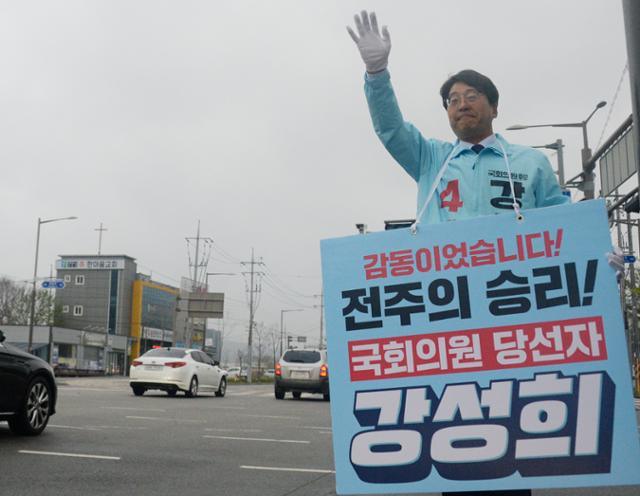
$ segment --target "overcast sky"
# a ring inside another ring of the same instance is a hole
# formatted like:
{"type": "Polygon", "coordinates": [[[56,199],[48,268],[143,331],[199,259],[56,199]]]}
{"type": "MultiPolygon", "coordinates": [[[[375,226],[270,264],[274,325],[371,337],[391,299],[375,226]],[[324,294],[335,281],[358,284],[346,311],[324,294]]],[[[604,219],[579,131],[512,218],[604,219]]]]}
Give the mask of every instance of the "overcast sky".
{"type": "Polygon", "coordinates": [[[256,320],[279,329],[282,309],[306,308],[285,315],[287,330],[317,340],[320,318],[317,295],[321,290],[319,239],[355,234],[355,223],[366,223],[373,231],[383,229],[383,220],[414,217],[416,185],[387,154],[372,130],[362,89],[364,67],[345,27],[360,9],[375,10],[392,35],[390,69],[403,114],[431,138],[453,139],[437,92],[449,74],[471,67],[492,77],[500,92],[499,116],[493,129],[517,144],[542,145],[563,138],[567,178],[580,172],[580,129],[503,130],[510,125],[583,121],[601,99],[609,102],[589,123],[589,140],[594,150],[607,123],[605,140],[632,111],[627,75],[613,107],[613,98],[627,60],[621,2],[617,0],[350,1],[265,0],[249,1],[72,0],[5,1],[0,1],[0,159],[2,164],[0,274],[18,281],[32,278],[37,219],[77,215],[79,220],[42,225],[38,274],[45,277],[59,254],[97,254],[99,224],[104,223],[102,254],[126,254],[137,259],[139,270],[173,286],[189,273],[186,237],[195,236],[199,219],[202,235],[215,240],[208,271],[239,274],[210,277],[211,290],[226,292],[225,330],[232,340],[245,340],[248,314],[243,261],[250,261],[252,248],[266,266],[256,320]]]}

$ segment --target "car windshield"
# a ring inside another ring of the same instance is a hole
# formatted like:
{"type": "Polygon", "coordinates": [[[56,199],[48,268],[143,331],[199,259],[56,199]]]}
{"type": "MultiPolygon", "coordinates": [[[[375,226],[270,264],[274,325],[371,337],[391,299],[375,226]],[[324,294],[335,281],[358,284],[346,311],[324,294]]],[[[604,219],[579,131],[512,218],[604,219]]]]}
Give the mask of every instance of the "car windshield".
{"type": "Polygon", "coordinates": [[[302,350],[290,350],[284,353],[283,359],[284,361],[296,363],[315,363],[320,361],[321,357],[320,353],[316,351],[302,350]]]}
{"type": "Polygon", "coordinates": [[[158,349],[153,349],[146,352],[143,356],[146,357],[158,357],[177,358],[181,358],[185,356],[185,350],[181,349],[177,349],[157,348],[158,349]]]}

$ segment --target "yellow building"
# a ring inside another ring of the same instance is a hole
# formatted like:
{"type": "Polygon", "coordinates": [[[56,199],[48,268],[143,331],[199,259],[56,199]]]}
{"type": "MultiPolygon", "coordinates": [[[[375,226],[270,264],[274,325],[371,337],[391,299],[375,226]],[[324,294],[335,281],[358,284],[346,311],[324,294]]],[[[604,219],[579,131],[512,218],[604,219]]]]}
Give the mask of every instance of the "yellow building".
{"type": "Polygon", "coordinates": [[[138,273],[138,277],[133,284],[132,310],[131,317],[131,343],[130,360],[133,360],[154,346],[172,346],[175,341],[174,333],[177,302],[179,294],[179,289],[167,285],[152,281],[148,278],[138,273]]]}

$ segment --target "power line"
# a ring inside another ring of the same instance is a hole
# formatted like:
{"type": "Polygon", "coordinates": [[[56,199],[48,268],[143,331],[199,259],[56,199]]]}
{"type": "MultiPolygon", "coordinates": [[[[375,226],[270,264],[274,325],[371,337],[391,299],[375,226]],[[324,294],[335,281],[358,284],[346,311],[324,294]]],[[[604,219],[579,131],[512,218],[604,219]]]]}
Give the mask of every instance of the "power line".
{"type": "Polygon", "coordinates": [[[600,146],[602,142],[608,125],[618,97],[621,87],[623,81],[626,74],[628,70],[628,60],[623,69],[616,89],[610,106],[609,107],[609,111],[606,118],[596,149],[597,150],[600,146]]]}
{"type": "Polygon", "coordinates": [[[265,269],[267,272],[267,277],[269,277],[273,280],[274,284],[277,284],[284,287],[287,291],[300,297],[309,298],[313,298],[313,295],[308,295],[295,290],[291,288],[285,283],[280,279],[279,279],[277,275],[271,271],[265,263],[265,269]]]}
{"type": "MultiPolygon", "coordinates": [[[[273,286],[268,279],[264,280],[266,286],[276,291],[280,294],[280,297],[287,299],[287,304],[294,304],[295,306],[309,308],[313,307],[307,303],[302,303],[289,295],[276,286],[273,286]]],[[[277,296],[270,293],[267,293],[275,298],[277,296]]]]}
{"type": "Polygon", "coordinates": [[[314,307],[312,307],[307,305],[303,305],[298,302],[294,301],[296,300],[286,299],[286,300],[279,296],[270,292],[265,289],[264,291],[266,295],[270,296],[271,297],[277,301],[285,305],[290,306],[295,306],[301,308],[309,309],[314,307]]]}
{"type": "Polygon", "coordinates": [[[214,250],[218,253],[224,258],[235,264],[239,264],[242,262],[238,258],[232,255],[222,248],[218,243],[214,243],[214,250]]]}

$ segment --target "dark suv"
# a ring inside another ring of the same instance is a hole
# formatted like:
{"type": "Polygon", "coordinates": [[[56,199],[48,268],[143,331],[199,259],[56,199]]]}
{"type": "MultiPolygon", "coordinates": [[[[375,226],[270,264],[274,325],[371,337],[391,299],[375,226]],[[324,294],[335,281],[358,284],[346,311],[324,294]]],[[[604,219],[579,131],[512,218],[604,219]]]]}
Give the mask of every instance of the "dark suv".
{"type": "Polygon", "coordinates": [[[47,424],[51,415],[55,413],[57,390],[52,367],[44,361],[15,347],[4,343],[5,336],[0,330],[0,421],[8,421],[10,429],[16,434],[37,435],[43,431],[47,424]]]}
{"type": "Polygon", "coordinates": [[[327,355],[326,350],[308,349],[290,349],[285,352],[276,365],[275,372],[275,399],[283,399],[287,391],[291,392],[294,398],[299,399],[302,392],[323,394],[324,401],[330,400],[327,355]]]}

